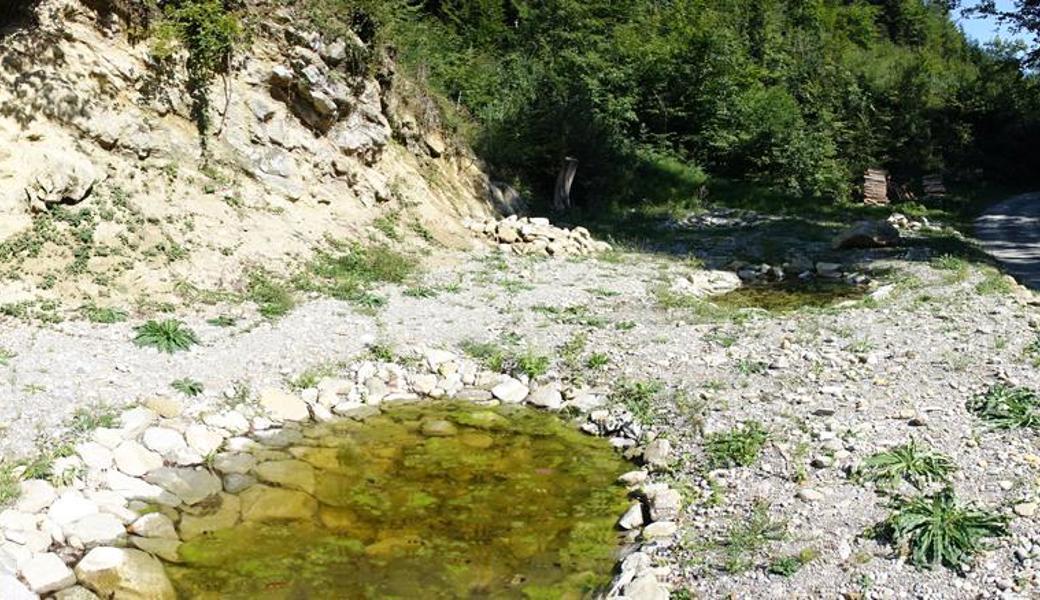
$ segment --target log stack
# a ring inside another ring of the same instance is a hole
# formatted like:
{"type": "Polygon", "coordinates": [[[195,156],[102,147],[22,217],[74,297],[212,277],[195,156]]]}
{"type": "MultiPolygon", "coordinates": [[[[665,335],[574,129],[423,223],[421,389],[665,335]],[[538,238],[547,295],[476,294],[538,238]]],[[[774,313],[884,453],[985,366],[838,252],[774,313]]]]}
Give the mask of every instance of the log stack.
{"type": "Polygon", "coordinates": [[[887,171],[880,169],[868,169],[864,175],[864,182],[863,186],[864,198],[864,203],[870,205],[889,205],[888,188],[888,175],[887,171]]]}

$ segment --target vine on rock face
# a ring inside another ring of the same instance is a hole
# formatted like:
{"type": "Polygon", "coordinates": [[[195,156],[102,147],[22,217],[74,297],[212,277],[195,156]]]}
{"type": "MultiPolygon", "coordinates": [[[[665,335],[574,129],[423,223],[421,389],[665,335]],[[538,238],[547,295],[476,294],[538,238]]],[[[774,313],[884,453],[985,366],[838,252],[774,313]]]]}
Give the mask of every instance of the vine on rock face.
{"type": "Polygon", "coordinates": [[[163,17],[154,31],[155,38],[154,53],[159,60],[171,57],[179,46],[186,50],[187,88],[192,101],[191,114],[200,135],[200,143],[205,153],[207,145],[207,135],[210,130],[210,89],[217,75],[226,74],[230,67],[230,60],[235,45],[242,35],[238,17],[225,0],[174,0],[162,4],[163,17]]]}

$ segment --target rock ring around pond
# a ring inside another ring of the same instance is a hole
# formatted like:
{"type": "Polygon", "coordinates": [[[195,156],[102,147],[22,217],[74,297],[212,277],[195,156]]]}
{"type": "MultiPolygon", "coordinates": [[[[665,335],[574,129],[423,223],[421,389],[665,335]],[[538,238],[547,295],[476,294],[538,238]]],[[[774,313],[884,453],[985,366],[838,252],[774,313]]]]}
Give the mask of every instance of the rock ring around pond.
{"type": "MultiPolygon", "coordinates": [[[[636,458],[647,448],[647,468],[617,474],[615,467],[585,470],[572,488],[604,491],[615,477],[633,500],[592,493],[573,497],[617,510],[610,519],[614,543],[627,542],[612,582],[600,586],[608,597],[668,598],[667,568],[654,565],[655,551],[672,544],[681,507],[680,493],[654,480],[652,469],[668,463],[669,444],[650,439],[626,411],[608,407],[603,394],[553,384],[553,402],[530,392],[532,382],[481,370],[473,363],[441,350],[428,350],[420,373],[396,364],[361,362],[348,368],[349,378],[327,378],[299,395],[274,389],[260,391],[258,403],[187,415],[172,411],[160,400],[153,403],[162,413],[143,406],[124,411],[118,428],[98,428],[55,468],[65,484],[59,488],[44,480],[22,481],[20,499],[0,514],[0,597],[18,599],[54,594],[57,598],[175,598],[192,567],[185,559],[205,562],[209,544],[218,550],[228,534],[247,526],[260,544],[271,539],[266,524],[294,522],[312,528],[326,554],[302,555],[292,574],[271,584],[290,587],[296,575],[330,562],[398,563],[403,568],[423,553],[450,556],[456,539],[484,542],[497,522],[479,519],[482,504],[462,494],[439,496],[394,487],[379,469],[395,463],[396,468],[444,468],[461,477],[445,490],[481,490],[480,477],[504,477],[521,497],[545,492],[546,481],[559,493],[575,467],[563,457],[574,455],[581,442],[555,430],[547,451],[528,441],[524,427],[564,421],[520,414],[520,404],[566,410],[568,415],[583,415],[581,431],[606,438],[636,458]],[[429,507],[444,502],[460,516],[449,536],[422,535],[408,523],[429,507]],[[384,514],[380,531],[365,530],[388,501],[410,518],[395,522],[384,514]],[[381,445],[364,437],[379,427],[393,427],[395,442],[381,445]],[[490,473],[478,459],[492,456],[503,471],[490,473]],[[431,410],[423,400],[459,400],[431,410]],[[419,445],[430,450],[417,455],[404,450],[419,445]],[[342,490],[361,491],[344,500],[342,490]],[[349,479],[365,477],[363,486],[349,479]]],[[[511,540],[499,556],[519,556],[512,585],[565,585],[542,572],[519,573],[527,563],[560,561],[518,522],[533,515],[522,513],[507,536],[497,529],[494,538],[511,540]]],[[[498,558],[483,566],[464,556],[466,585],[493,585],[498,558]]],[[[560,537],[582,541],[594,525],[580,520],[560,526],[560,537]]],[[[566,576],[569,585],[590,574],[579,556],[566,576]]],[[[568,506],[552,508],[563,515],[568,506]]]]}

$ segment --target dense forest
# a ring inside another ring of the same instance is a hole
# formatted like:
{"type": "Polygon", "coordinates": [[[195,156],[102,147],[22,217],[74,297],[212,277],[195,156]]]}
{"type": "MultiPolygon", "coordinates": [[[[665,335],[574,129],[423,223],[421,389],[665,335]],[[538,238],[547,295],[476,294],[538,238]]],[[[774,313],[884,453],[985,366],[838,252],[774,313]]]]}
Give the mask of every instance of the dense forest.
{"type": "Polygon", "coordinates": [[[1040,80],[1020,62],[1026,50],[1021,44],[999,43],[981,47],[968,41],[955,23],[955,7],[935,0],[429,0],[418,4],[409,0],[300,0],[320,22],[346,24],[371,40],[392,45],[404,65],[436,91],[457,130],[470,140],[499,176],[527,185],[539,197],[548,193],[564,156],[579,158],[581,171],[575,183],[579,201],[591,205],[605,201],[668,200],[667,194],[688,193],[710,178],[751,181],[786,193],[830,199],[849,199],[864,168],[880,165],[907,182],[925,173],[941,172],[949,179],[1023,180],[1040,170],[1040,80]]]}

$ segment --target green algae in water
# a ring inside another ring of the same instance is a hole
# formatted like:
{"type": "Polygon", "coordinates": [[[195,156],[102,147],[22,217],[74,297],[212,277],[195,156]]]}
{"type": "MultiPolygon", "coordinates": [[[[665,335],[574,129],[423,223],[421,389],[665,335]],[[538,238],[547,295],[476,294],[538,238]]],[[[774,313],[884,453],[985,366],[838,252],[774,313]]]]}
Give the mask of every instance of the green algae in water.
{"type": "Polygon", "coordinates": [[[608,582],[619,539],[613,524],[628,505],[624,489],[614,483],[627,466],[602,440],[586,436],[550,414],[518,407],[476,408],[467,404],[408,405],[369,419],[363,427],[318,425],[335,433],[312,438],[323,446],[291,448],[291,453],[314,466],[317,510],[309,520],[245,523],[186,542],[180,549],[184,563],[167,567],[178,593],[185,598],[363,599],[462,598],[584,598],[608,582]]]}
{"type": "Polygon", "coordinates": [[[756,308],[775,313],[791,312],[803,308],[825,308],[842,301],[860,299],[865,293],[865,287],[839,282],[817,281],[808,282],[798,281],[786,281],[777,283],[748,285],[710,299],[714,303],[723,307],[735,309],[756,308]]]}

